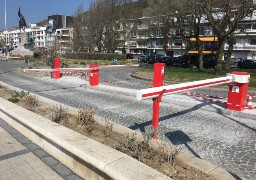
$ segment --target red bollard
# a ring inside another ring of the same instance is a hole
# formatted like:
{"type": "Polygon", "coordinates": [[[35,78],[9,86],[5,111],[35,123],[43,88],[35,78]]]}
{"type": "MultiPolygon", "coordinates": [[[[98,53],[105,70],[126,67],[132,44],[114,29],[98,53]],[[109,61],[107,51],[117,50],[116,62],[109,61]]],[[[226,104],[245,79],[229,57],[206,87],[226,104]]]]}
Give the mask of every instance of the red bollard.
{"type": "Polygon", "coordinates": [[[164,69],[165,63],[155,63],[154,66],[154,72],[153,81],[153,85],[151,86],[156,87],[163,86],[164,84],[164,69]]]}
{"type": "MultiPolygon", "coordinates": [[[[161,95],[160,94],[157,98],[153,98],[153,107],[152,124],[154,132],[154,139],[158,139],[158,131],[159,113],[159,109],[162,96],[164,92],[164,90],[161,95]]],[[[154,66],[153,87],[157,87],[165,85],[164,84],[164,68],[165,64],[163,63],[155,63],[154,66]]]]}
{"type": "Polygon", "coordinates": [[[98,86],[99,82],[99,66],[97,65],[89,65],[89,68],[96,68],[92,70],[90,70],[90,76],[89,80],[90,86],[98,86]]]}
{"type": "Polygon", "coordinates": [[[234,75],[235,78],[233,82],[232,81],[229,87],[228,100],[227,105],[227,109],[239,111],[243,111],[245,109],[247,98],[247,94],[249,81],[250,73],[246,72],[232,72],[229,74],[234,75]]]}
{"type": "MultiPolygon", "coordinates": [[[[54,61],[54,69],[59,69],[60,67],[60,58],[55,58],[54,61]]],[[[55,79],[60,79],[60,71],[53,71],[52,73],[52,77],[55,79]]]]}

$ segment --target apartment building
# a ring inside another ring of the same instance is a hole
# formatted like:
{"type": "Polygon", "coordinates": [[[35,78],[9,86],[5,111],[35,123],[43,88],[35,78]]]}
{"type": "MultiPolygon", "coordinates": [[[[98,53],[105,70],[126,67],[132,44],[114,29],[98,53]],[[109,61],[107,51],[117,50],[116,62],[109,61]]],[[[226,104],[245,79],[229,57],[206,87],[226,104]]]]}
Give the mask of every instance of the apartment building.
{"type": "Polygon", "coordinates": [[[73,34],[73,28],[58,28],[60,29],[56,29],[56,33],[55,34],[56,40],[61,50],[66,51],[64,50],[70,49],[71,45],[72,38],[73,34]]]}
{"type": "Polygon", "coordinates": [[[0,41],[3,41],[4,39],[3,31],[0,31],[0,41]]]}
{"type": "Polygon", "coordinates": [[[71,16],[61,15],[58,14],[54,15],[48,16],[48,21],[52,21],[51,20],[53,21],[53,25],[52,30],[54,33],[57,29],[64,28],[71,28],[73,24],[73,17],[71,16]]]}
{"type": "MultiPolygon", "coordinates": [[[[180,39],[175,39],[169,38],[167,45],[164,49],[164,39],[159,30],[149,31],[148,25],[148,17],[143,17],[138,20],[131,25],[137,28],[132,28],[129,32],[129,38],[125,44],[127,52],[134,54],[143,54],[156,53],[165,55],[173,57],[183,55],[188,51],[187,46],[188,46],[188,42],[184,40],[180,39]]],[[[238,58],[256,60],[256,13],[253,13],[250,17],[246,17],[243,22],[238,25],[238,29],[235,33],[234,48],[233,52],[232,57],[238,59],[238,58]]],[[[214,36],[212,28],[210,27],[205,19],[202,19],[200,30],[200,36],[214,36]]],[[[228,49],[228,45],[226,42],[224,50],[226,51],[228,49]]],[[[175,29],[171,30],[178,33],[179,29],[175,29]]]]}
{"type": "Polygon", "coordinates": [[[25,31],[15,30],[3,31],[3,38],[7,46],[11,46],[15,48],[17,48],[18,47],[20,42],[19,35],[25,33],[27,36],[27,38],[32,38],[36,47],[45,47],[45,31],[46,27],[41,27],[33,26],[29,28],[24,29],[26,30],[25,31]]]}
{"type": "Polygon", "coordinates": [[[32,38],[34,42],[34,46],[37,47],[45,47],[46,45],[46,27],[42,26],[33,26],[35,27],[31,27],[29,31],[29,35],[31,39],[32,38]]]}
{"type": "MultiPolygon", "coordinates": [[[[235,34],[234,49],[234,50],[233,54],[234,58],[238,58],[247,59],[256,60],[256,16],[252,16],[251,18],[248,18],[243,21],[243,23],[239,24],[238,29],[235,34]]],[[[228,47],[227,43],[225,46],[225,49],[229,48],[228,47]]]]}
{"type": "Polygon", "coordinates": [[[59,15],[51,15],[53,16],[48,16],[49,21],[52,21],[53,27],[52,25],[51,33],[48,32],[47,26],[37,26],[36,24],[32,24],[27,29],[26,27],[24,31],[20,31],[20,29],[17,29],[4,31],[0,34],[0,38],[2,37],[6,45],[9,46],[16,48],[19,46],[21,33],[26,33],[28,39],[32,38],[34,43],[34,47],[45,48],[49,48],[57,41],[64,49],[70,47],[70,41],[72,37],[72,25],[73,19],[71,16],[59,15]]]}

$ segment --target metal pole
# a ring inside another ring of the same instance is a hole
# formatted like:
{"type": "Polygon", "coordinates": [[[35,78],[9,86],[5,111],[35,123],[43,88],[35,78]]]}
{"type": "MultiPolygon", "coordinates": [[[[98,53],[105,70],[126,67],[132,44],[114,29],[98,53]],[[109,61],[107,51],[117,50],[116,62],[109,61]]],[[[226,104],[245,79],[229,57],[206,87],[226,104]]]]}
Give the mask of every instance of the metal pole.
{"type": "Polygon", "coordinates": [[[6,21],[7,21],[6,10],[6,0],[5,1],[5,30],[7,30],[6,21]]]}

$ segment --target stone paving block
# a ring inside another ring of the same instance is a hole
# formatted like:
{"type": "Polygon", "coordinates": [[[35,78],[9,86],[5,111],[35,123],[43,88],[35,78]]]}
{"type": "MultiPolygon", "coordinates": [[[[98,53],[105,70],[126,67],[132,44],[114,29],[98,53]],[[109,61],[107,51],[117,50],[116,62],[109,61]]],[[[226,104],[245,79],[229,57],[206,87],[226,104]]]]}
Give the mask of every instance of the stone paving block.
{"type": "Polygon", "coordinates": [[[47,157],[42,157],[41,160],[45,163],[50,166],[55,166],[59,164],[59,162],[54,158],[50,156],[45,156],[47,157]]]}
{"type": "Polygon", "coordinates": [[[52,170],[53,169],[61,176],[66,178],[66,176],[70,176],[72,173],[68,168],[61,164],[57,164],[57,165],[52,166],[52,170]]]}

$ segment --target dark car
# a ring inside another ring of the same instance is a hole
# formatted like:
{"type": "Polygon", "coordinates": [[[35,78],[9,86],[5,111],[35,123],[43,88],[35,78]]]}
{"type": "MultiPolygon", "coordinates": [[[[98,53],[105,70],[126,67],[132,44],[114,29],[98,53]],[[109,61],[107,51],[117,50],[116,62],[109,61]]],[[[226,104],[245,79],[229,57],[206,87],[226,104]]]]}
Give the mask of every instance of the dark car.
{"type": "MultiPolygon", "coordinates": [[[[206,68],[215,68],[217,64],[217,59],[216,55],[210,54],[206,55],[203,55],[203,67],[206,68]]],[[[198,62],[198,64],[197,67],[199,64],[198,62]]]]}
{"type": "Polygon", "coordinates": [[[242,69],[242,68],[255,69],[256,69],[256,61],[252,60],[240,60],[237,64],[238,67],[242,69]]]}
{"type": "Polygon", "coordinates": [[[133,59],[133,54],[129,53],[127,54],[126,55],[126,59],[133,59]]]}
{"type": "Polygon", "coordinates": [[[158,62],[164,63],[168,66],[172,65],[173,58],[168,56],[164,56],[160,58],[158,62]]]}
{"type": "Polygon", "coordinates": [[[173,58],[171,57],[166,57],[165,62],[166,66],[170,66],[173,65],[173,58]]]}
{"type": "Polygon", "coordinates": [[[160,54],[150,54],[147,59],[147,61],[149,64],[153,64],[158,62],[162,62],[164,55],[160,54]]]}
{"type": "Polygon", "coordinates": [[[148,56],[146,55],[140,55],[138,58],[139,63],[140,62],[142,62],[146,63],[147,61],[148,56]]]}
{"type": "Polygon", "coordinates": [[[192,55],[189,55],[185,54],[185,55],[180,56],[173,59],[173,66],[178,67],[183,67],[187,68],[188,67],[192,68],[195,64],[195,60],[196,56],[192,55]]]}
{"type": "MultiPolygon", "coordinates": [[[[172,61],[173,66],[178,67],[188,68],[199,67],[199,58],[197,54],[186,54],[181,56],[180,56],[173,59],[173,63],[172,61]]],[[[216,64],[216,55],[208,54],[207,55],[203,55],[203,67],[206,68],[215,68],[216,64]]]]}

